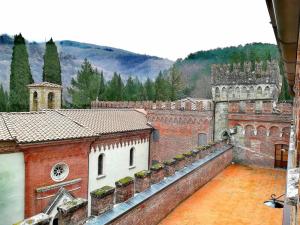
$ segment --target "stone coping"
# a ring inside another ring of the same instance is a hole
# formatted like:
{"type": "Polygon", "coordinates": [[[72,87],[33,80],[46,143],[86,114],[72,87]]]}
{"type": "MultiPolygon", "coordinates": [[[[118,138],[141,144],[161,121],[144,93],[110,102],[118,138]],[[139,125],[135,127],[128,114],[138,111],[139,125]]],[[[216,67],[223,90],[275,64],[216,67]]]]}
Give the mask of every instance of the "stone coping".
{"type": "Polygon", "coordinates": [[[78,179],[69,180],[71,181],[66,181],[51,185],[37,188],[36,191],[38,193],[44,192],[58,188],[66,186],[71,185],[78,183],[83,179],[81,178],[76,178],[78,179]]]}
{"type": "Polygon", "coordinates": [[[115,182],[116,187],[123,187],[127,186],[132,183],[134,182],[134,178],[129,176],[125,177],[115,182]]]}
{"type": "Polygon", "coordinates": [[[110,186],[102,186],[104,187],[95,190],[90,193],[91,196],[97,198],[99,198],[100,199],[105,197],[115,192],[115,188],[110,186]]]}
{"type": "Polygon", "coordinates": [[[100,216],[89,219],[86,224],[89,225],[103,225],[108,224],[112,222],[121,216],[134,208],[140,204],[141,204],[153,196],[184,177],[196,170],[202,167],[214,159],[218,157],[226,152],[232,148],[232,146],[226,144],[219,149],[214,151],[214,152],[202,159],[200,159],[180,170],[175,173],[175,175],[166,178],[158,183],[154,184],[149,188],[143,192],[135,194],[135,196],[124,202],[114,206],[113,210],[108,211],[100,216]]]}
{"type": "Polygon", "coordinates": [[[134,174],[135,178],[141,178],[150,177],[151,173],[151,171],[147,170],[143,170],[134,174]]]}
{"type": "Polygon", "coordinates": [[[163,164],[159,163],[157,163],[153,165],[150,167],[151,172],[152,171],[158,171],[163,169],[164,168],[163,164]]]}
{"type": "Polygon", "coordinates": [[[168,160],[167,160],[163,162],[164,164],[165,165],[170,166],[175,164],[176,162],[176,160],[172,159],[168,160]]]}
{"type": "Polygon", "coordinates": [[[85,199],[80,198],[76,198],[76,199],[69,201],[63,204],[57,208],[58,211],[65,215],[68,213],[73,212],[79,208],[88,204],[88,201],[85,199]]]}

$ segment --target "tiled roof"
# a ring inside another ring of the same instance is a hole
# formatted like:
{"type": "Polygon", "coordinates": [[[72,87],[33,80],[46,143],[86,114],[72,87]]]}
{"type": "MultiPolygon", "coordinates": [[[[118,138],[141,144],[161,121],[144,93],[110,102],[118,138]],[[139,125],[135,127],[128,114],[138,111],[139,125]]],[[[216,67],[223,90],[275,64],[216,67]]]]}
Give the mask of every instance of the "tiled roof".
{"type": "Polygon", "coordinates": [[[97,133],[104,134],[118,132],[130,131],[146,129],[151,128],[147,124],[147,120],[144,114],[133,109],[94,109],[84,110],[59,110],[60,113],[85,126],[88,127],[97,133]]]}
{"type": "Polygon", "coordinates": [[[15,140],[19,143],[24,143],[39,142],[55,140],[60,140],[98,136],[102,134],[128,131],[146,129],[151,129],[147,124],[146,116],[134,110],[119,110],[113,109],[97,110],[84,109],[86,110],[52,110],[36,112],[8,113],[0,113],[0,140],[15,140]]]}
{"type": "Polygon", "coordinates": [[[1,115],[0,120],[0,141],[6,141],[13,140],[13,138],[10,133],[6,123],[5,122],[4,118],[1,115]]]}
{"type": "Polygon", "coordinates": [[[49,87],[58,88],[62,88],[62,86],[57,84],[46,82],[43,82],[39,83],[35,83],[27,85],[27,87],[49,87]]]}

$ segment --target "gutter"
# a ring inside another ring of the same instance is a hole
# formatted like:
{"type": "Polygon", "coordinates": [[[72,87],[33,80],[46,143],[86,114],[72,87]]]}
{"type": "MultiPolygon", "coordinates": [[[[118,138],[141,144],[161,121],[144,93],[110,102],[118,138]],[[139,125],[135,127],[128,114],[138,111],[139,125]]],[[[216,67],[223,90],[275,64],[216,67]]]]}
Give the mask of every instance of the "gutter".
{"type": "Polygon", "coordinates": [[[266,0],[266,2],[270,16],[271,22],[277,43],[283,63],[284,63],[285,76],[289,85],[289,91],[292,96],[296,95],[295,94],[293,88],[294,88],[296,71],[297,57],[298,42],[299,30],[299,25],[300,5],[298,0],[266,0]]]}

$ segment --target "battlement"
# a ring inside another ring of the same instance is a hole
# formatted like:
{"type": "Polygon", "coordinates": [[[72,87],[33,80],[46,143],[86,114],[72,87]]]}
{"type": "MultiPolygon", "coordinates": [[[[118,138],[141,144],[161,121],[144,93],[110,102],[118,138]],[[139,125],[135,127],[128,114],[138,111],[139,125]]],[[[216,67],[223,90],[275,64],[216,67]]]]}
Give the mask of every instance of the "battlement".
{"type": "Polygon", "coordinates": [[[278,103],[275,108],[272,102],[273,101],[237,101],[233,102],[229,102],[228,105],[228,113],[243,113],[268,114],[292,114],[292,104],[290,103],[278,103]]]}
{"type": "Polygon", "coordinates": [[[254,64],[251,62],[245,62],[242,64],[239,63],[230,65],[231,64],[218,64],[220,65],[213,64],[211,67],[212,85],[236,85],[247,84],[251,85],[262,84],[279,84],[280,72],[278,62],[274,60],[270,61],[264,62],[255,62],[254,64]]]}
{"type": "Polygon", "coordinates": [[[98,101],[98,100],[91,102],[91,107],[92,109],[101,108],[133,108],[137,109],[154,110],[168,110],[201,111],[209,111],[213,110],[213,102],[210,100],[192,100],[186,99],[184,100],[180,100],[172,102],[170,101],[162,102],[164,101],[155,101],[157,102],[149,101],[98,101]]]}

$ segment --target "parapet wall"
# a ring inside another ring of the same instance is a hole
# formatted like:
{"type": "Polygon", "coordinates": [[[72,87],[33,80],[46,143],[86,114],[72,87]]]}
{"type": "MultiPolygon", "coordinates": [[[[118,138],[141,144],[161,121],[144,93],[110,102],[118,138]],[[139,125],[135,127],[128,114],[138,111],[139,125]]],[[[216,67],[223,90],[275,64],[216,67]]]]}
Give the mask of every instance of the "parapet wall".
{"type": "MultiPolygon", "coordinates": [[[[158,173],[156,169],[152,171],[152,175],[155,170],[155,176],[160,178],[152,185],[140,194],[137,194],[128,201],[122,203],[114,207],[110,206],[107,212],[87,222],[88,225],[105,224],[116,224],[120,225],[135,224],[143,224],[152,225],[157,224],[164,218],[182,201],[188,197],[212,179],[232,162],[232,146],[224,145],[216,149],[204,158],[192,161],[189,161],[183,169],[180,169],[175,173],[173,168],[173,173],[164,179],[158,173]]],[[[174,164],[170,165],[168,161],[168,167],[176,167],[174,164]]],[[[146,174],[144,180],[148,180],[147,175],[146,174]]],[[[103,203],[107,201],[107,200],[103,198],[103,203]]],[[[130,183],[127,187],[131,185],[130,183]]]]}
{"type": "Polygon", "coordinates": [[[292,107],[293,107],[291,103],[278,103],[274,108],[273,102],[271,101],[237,101],[233,102],[229,102],[228,105],[228,113],[246,113],[267,114],[292,114],[292,107]]]}
{"type": "Polygon", "coordinates": [[[213,104],[211,100],[202,100],[193,102],[189,101],[177,101],[173,102],[169,101],[164,102],[162,101],[158,101],[154,102],[150,101],[100,101],[96,100],[91,103],[91,107],[92,109],[101,108],[131,108],[142,109],[149,110],[147,109],[158,110],[175,110],[196,111],[208,111],[213,109],[213,104]]]}
{"type": "Polygon", "coordinates": [[[212,79],[212,84],[215,85],[220,85],[220,84],[224,85],[247,84],[279,84],[280,71],[279,69],[278,62],[274,60],[270,61],[264,62],[255,62],[253,65],[252,62],[245,62],[242,66],[240,63],[231,65],[229,64],[212,65],[211,69],[212,79]]]}

